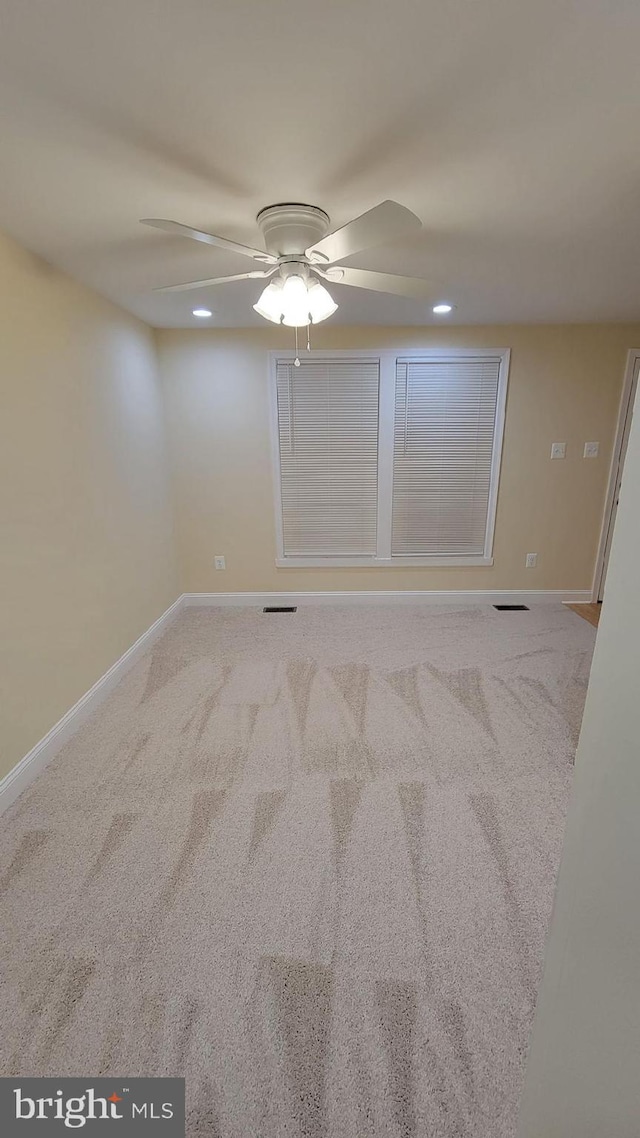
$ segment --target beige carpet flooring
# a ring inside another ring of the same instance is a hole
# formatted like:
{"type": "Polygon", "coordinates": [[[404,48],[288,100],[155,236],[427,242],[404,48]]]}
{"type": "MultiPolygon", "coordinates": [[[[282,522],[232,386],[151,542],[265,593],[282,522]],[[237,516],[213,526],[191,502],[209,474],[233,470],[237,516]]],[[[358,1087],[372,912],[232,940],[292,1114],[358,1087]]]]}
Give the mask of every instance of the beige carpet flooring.
{"type": "Polygon", "coordinates": [[[217,1138],[464,1138],[506,1138],[513,1134],[595,630],[558,604],[511,614],[484,607],[305,607],[293,615],[263,615],[259,610],[187,609],[4,818],[0,840],[3,949],[1,1075],[185,1075],[189,1134],[217,1138]]]}

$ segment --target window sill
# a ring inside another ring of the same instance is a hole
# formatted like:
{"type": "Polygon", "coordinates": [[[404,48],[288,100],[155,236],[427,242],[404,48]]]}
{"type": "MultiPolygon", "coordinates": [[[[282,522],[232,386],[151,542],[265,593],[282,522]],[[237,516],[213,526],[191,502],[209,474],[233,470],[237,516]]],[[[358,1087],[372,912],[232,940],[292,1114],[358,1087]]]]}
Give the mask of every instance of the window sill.
{"type": "Polygon", "coordinates": [[[276,558],[276,568],[367,568],[388,568],[395,569],[419,567],[465,567],[478,566],[489,567],[494,564],[493,558],[480,555],[464,555],[456,556],[397,556],[392,558],[362,557],[328,557],[312,556],[306,557],[296,556],[276,558]]]}

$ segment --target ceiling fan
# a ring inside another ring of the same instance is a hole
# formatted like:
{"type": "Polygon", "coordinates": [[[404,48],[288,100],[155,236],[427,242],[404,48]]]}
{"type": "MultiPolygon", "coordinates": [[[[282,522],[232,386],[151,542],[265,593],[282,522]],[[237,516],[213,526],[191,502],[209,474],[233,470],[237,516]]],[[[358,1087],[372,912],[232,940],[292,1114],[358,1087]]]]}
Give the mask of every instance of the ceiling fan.
{"type": "Polygon", "coordinates": [[[333,314],[338,307],[321,280],[417,299],[432,297],[432,285],[425,280],[343,266],[336,263],[371,247],[382,245],[407,236],[421,228],[421,220],[407,208],[391,200],[386,200],[333,232],[329,233],[330,219],[327,213],[316,206],[292,203],[272,205],[260,211],[256,219],[264,240],[264,251],[170,220],[148,218],[141,220],[143,224],[247,256],[266,267],[243,273],[168,286],[153,290],[157,292],[178,292],[247,279],[272,279],[253,307],[263,317],[275,323],[297,328],[318,323],[333,314]]]}

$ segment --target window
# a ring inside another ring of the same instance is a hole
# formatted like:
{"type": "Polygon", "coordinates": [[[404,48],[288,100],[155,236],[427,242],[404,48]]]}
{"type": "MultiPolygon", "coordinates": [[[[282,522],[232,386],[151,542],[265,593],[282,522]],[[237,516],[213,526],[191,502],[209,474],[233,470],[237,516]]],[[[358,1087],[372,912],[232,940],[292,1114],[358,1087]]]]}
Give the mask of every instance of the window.
{"type": "Polygon", "coordinates": [[[398,360],[396,369],[393,486],[392,555],[483,555],[487,525],[499,380],[499,359],[398,360]]]}
{"type": "Polygon", "coordinates": [[[281,566],[443,564],[491,564],[509,354],[507,350],[397,356],[393,353],[316,353],[296,367],[292,356],[281,353],[273,357],[274,454],[276,483],[277,563],[281,566]]]}
{"type": "Polygon", "coordinates": [[[282,516],[283,556],[375,555],[377,547],[377,493],[379,365],[377,360],[301,361],[297,368],[291,360],[277,362],[277,398],[282,516]]]}

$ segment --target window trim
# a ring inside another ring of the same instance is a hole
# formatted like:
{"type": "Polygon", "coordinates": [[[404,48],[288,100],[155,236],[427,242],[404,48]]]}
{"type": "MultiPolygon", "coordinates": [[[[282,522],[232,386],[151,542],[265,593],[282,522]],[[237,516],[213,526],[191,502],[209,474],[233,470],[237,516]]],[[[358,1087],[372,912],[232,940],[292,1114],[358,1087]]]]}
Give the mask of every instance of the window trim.
{"type": "Polygon", "coordinates": [[[340,568],[371,567],[384,568],[490,566],[494,564],[493,549],[504,435],[510,356],[510,349],[472,348],[454,348],[447,350],[404,351],[399,349],[313,351],[314,359],[375,360],[379,362],[378,504],[377,527],[377,551],[375,556],[284,556],[284,550],[277,398],[277,360],[294,360],[296,352],[289,350],[268,352],[268,378],[276,550],[275,565],[280,568],[340,568]],[[393,466],[393,445],[396,361],[453,361],[468,358],[490,358],[499,360],[499,371],[494,440],[484,547],[483,555],[403,555],[391,557],[391,529],[393,466]]]}

